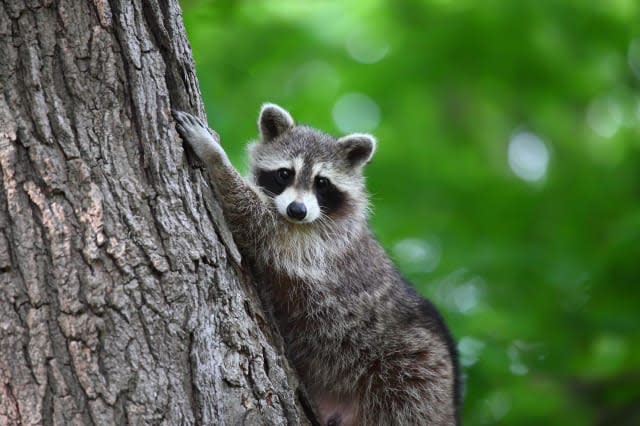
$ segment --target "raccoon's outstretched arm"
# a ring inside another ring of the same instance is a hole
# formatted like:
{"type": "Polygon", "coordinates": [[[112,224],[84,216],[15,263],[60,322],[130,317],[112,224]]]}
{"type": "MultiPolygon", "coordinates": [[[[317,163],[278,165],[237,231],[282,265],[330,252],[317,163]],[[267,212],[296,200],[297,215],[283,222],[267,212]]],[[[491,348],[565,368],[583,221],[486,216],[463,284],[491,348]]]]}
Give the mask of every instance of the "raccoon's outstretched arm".
{"type": "Polygon", "coordinates": [[[232,229],[237,244],[241,247],[251,248],[255,247],[256,229],[260,229],[260,225],[271,218],[259,192],[237,172],[229,160],[216,135],[212,135],[206,125],[198,118],[188,113],[174,110],[173,115],[177,123],[176,127],[179,134],[189,145],[205,165],[220,195],[225,216],[232,229]],[[253,224],[258,226],[247,226],[247,224],[253,224]]]}

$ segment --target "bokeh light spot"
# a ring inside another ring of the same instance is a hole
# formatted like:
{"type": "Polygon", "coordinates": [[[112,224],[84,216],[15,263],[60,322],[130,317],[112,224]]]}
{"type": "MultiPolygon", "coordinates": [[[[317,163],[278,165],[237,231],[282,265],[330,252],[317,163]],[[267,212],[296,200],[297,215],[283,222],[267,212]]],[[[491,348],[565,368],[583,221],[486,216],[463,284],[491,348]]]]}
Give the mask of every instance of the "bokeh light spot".
{"type": "Polygon", "coordinates": [[[345,44],[346,50],[353,59],[361,63],[368,64],[372,64],[380,61],[387,55],[390,49],[389,45],[386,41],[360,30],[354,30],[348,37],[345,44]]]}
{"type": "Polygon", "coordinates": [[[495,422],[500,420],[510,411],[511,407],[511,403],[509,395],[504,392],[500,391],[495,391],[488,396],[484,401],[484,403],[488,416],[489,414],[490,419],[487,419],[489,423],[495,422]]]}
{"type": "Polygon", "coordinates": [[[635,39],[630,42],[628,53],[628,62],[629,66],[636,78],[640,79],[640,39],[635,39]]]}
{"type": "Polygon", "coordinates": [[[529,372],[528,368],[524,363],[521,358],[521,351],[526,349],[532,345],[528,345],[524,342],[520,341],[514,341],[510,346],[507,351],[510,360],[510,364],[509,369],[512,374],[520,376],[525,375],[529,372]]]}
{"type": "Polygon", "coordinates": [[[460,356],[460,361],[463,366],[468,367],[474,364],[478,361],[480,354],[486,345],[483,341],[472,337],[466,336],[459,339],[457,348],[460,356]]]}
{"type": "Polygon", "coordinates": [[[432,272],[437,266],[440,260],[441,254],[441,250],[438,244],[434,241],[428,241],[412,238],[407,238],[396,243],[392,249],[394,256],[401,265],[403,270],[410,272],[432,272]]]}
{"type": "Polygon", "coordinates": [[[462,313],[468,313],[478,305],[479,299],[479,289],[472,278],[472,280],[457,287],[452,293],[454,304],[458,311],[462,313]]]}
{"type": "Polygon", "coordinates": [[[347,93],[338,99],[333,108],[332,115],[334,121],[339,129],[344,133],[363,132],[371,131],[375,129],[379,123],[380,119],[380,110],[376,102],[369,97],[361,93],[347,93]]]}
{"type": "Polygon", "coordinates": [[[290,77],[286,82],[285,87],[286,93],[298,95],[303,94],[315,94],[319,92],[326,95],[332,95],[336,93],[340,84],[340,77],[336,69],[326,62],[318,60],[312,60],[302,64],[291,73],[290,77]]]}
{"type": "Polygon", "coordinates": [[[520,178],[526,181],[533,182],[539,181],[545,177],[547,171],[549,160],[549,151],[545,143],[539,137],[532,133],[528,132],[519,132],[514,134],[509,143],[508,152],[508,163],[513,172],[520,178]]]}
{"type": "Polygon", "coordinates": [[[593,100],[590,104],[587,111],[587,121],[592,130],[601,137],[610,138],[616,134],[623,122],[623,110],[619,103],[611,96],[606,96],[593,100]]]}
{"type": "Polygon", "coordinates": [[[471,315],[484,305],[483,297],[485,285],[485,280],[479,276],[468,277],[468,270],[461,268],[440,279],[434,287],[433,298],[436,303],[451,311],[455,311],[467,315],[471,315]]]}

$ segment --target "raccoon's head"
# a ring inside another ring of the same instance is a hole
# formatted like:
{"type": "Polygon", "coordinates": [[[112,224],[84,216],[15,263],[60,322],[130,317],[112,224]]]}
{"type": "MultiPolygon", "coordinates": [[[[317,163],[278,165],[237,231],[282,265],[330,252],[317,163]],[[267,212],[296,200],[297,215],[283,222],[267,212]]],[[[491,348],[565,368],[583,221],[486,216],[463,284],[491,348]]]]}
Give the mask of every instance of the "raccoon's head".
{"type": "Polygon", "coordinates": [[[373,136],[366,134],[352,134],[337,139],[307,126],[296,125],[288,112],[275,104],[264,104],[260,112],[258,123],[261,140],[249,146],[250,163],[253,180],[272,201],[279,214],[291,222],[301,224],[341,222],[346,219],[359,219],[366,220],[367,200],[364,185],[363,168],[370,160],[375,150],[376,142],[373,136]]]}

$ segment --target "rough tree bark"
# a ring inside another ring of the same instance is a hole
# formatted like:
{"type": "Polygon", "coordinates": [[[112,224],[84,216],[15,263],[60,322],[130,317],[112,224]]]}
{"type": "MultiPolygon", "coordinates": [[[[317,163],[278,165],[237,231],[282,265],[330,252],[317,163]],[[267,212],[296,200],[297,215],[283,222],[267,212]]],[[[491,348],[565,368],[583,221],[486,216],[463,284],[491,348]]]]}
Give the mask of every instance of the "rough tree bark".
{"type": "Polygon", "coordinates": [[[174,107],[204,115],[193,63],[176,0],[0,0],[0,424],[306,424],[297,396],[297,383],[262,312],[250,280],[237,265],[239,257],[216,202],[200,171],[189,166],[169,111],[174,107]]]}

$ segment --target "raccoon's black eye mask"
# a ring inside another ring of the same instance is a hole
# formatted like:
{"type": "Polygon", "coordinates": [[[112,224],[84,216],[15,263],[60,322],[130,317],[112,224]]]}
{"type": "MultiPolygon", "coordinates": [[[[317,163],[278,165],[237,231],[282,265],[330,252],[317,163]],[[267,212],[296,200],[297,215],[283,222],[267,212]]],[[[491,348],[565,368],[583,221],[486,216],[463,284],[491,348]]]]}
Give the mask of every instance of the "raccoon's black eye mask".
{"type": "Polygon", "coordinates": [[[317,200],[321,210],[326,215],[333,216],[341,211],[346,203],[346,195],[342,192],[327,178],[319,176],[316,176],[314,183],[314,188],[317,200]]]}
{"type": "Polygon", "coordinates": [[[259,170],[257,173],[257,184],[267,192],[274,195],[280,195],[293,181],[295,173],[292,169],[282,168],[277,170],[259,170]]]}

